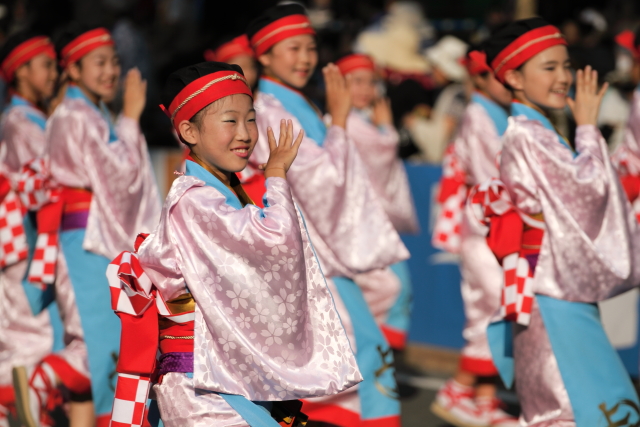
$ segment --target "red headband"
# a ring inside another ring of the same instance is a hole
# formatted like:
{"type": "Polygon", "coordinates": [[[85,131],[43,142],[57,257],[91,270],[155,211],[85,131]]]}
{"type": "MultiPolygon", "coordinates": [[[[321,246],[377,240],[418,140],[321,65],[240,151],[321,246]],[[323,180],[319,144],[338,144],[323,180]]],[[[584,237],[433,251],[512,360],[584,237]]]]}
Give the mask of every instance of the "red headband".
{"type": "Polygon", "coordinates": [[[309,19],[305,14],[296,14],[281,18],[269,24],[256,33],[251,39],[251,45],[255,53],[256,57],[261,55],[268,51],[275,44],[288,38],[303,34],[315,35],[315,32],[311,26],[309,19]]]}
{"type": "Polygon", "coordinates": [[[465,67],[470,75],[477,75],[485,73],[490,73],[492,72],[491,68],[487,65],[486,60],[486,56],[485,52],[475,51],[470,51],[466,58],[463,59],[462,62],[465,67]]]}
{"type": "Polygon", "coordinates": [[[20,66],[26,63],[39,54],[45,54],[53,59],[56,59],[55,49],[49,38],[44,36],[38,36],[29,39],[15,47],[4,60],[0,66],[3,76],[7,82],[11,82],[14,78],[15,72],[20,66]]]}
{"type": "Polygon", "coordinates": [[[615,40],[618,45],[628,50],[632,55],[636,59],[640,59],[640,47],[636,46],[635,33],[629,30],[626,30],[616,36],[615,40]]]}
{"type": "Polygon", "coordinates": [[[500,82],[504,83],[504,76],[507,70],[515,69],[539,53],[551,47],[558,45],[568,45],[557,26],[547,25],[529,31],[519,37],[502,50],[498,56],[492,61],[491,66],[495,73],[496,77],[500,82]]]}
{"type": "Polygon", "coordinates": [[[114,46],[114,44],[109,31],[104,28],[98,28],[84,33],[73,40],[62,49],[61,56],[61,66],[66,67],[72,63],[76,62],[92,51],[103,46],[114,46]]]}
{"type": "Polygon", "coordinates": [[[169,116],[176,130],[179,134],[178,124],[184,120],[189,120],[197,113],[211,103],[221,98],[235,94],[246,94],[253,97],[251,90],[248,85],[245,78],[239,73],[235,71],[219,71],[201,77],[191,82],[178,93],[171,103],[168,109],[163,105],[160,105],[161,109],[169,116]]]}
{"type": "Polygon", "coordinates": [[[375,65],[372,59],[368,55],[360,54],[352,54],[342,58],[336,62],[336,66],[339,68],[341,73],[345,75],[358,69],[365,69],[373,71],[375,70],[375,65]]]}
{"type": "Polygon", "coordinates": [[[241,35],[220,46],[214,51],[210,49],[206,50],[204,54],[205,60],[210,61],[224,62],[227,63],[234,57],[242,55],[247,55],[253,57],[253,51],[250,46],[248,37],[245,35],[241,35]]]}

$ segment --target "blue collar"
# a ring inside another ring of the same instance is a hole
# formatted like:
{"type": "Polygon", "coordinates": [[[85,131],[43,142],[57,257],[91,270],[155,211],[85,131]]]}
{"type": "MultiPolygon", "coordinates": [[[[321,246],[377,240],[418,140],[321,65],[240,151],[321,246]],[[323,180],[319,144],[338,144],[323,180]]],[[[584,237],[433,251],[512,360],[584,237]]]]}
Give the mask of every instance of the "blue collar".
{"type": "Polygon", "coordinates": [[[226,202],[228,205],[236,209],[242,209],[242,205],[236,194],[225,185],[216,177],[198,164],[190,160],[186,160],[186,166],[185,175],[192,176],[205,182],[206,185],[215,188],[225,196],[226,202]]]}
{"type": "Polygon", "coordinates": [[[5,113],[9,111],[12,108],[21,106],[24,107],[28,107],[29,109],[26,113],[26,117],[32,122],[38,126],[44,131],[46,127],[46,118],[44,114],[39,110],[30,102],[16,94],[13,94],[11,98],[10,102],[5,109],[5,113]]]}
{"type": "Polygon", "coordinates": [[[498,134],[501,138],[503,136],[508,126],[508,115],[505,109],[483,94],[475,91],[472,95],[472,102],[473,102],[482,106],[488,114],[494,123],[498,134]]]}
{"type": "Polygon", "coordinates": [[[118,140],[118,138],[112,119],[111,115],[109,111],[104,102],[100,101],[99,103],[99,107],[94,104],[84,93],[77,85],[69,85],[66,91],[65,97],[72,99],[80,99],[87,103],[88,105],[100,114],[107,123],[109,128],[109,143],[112,143],[118,140]]]}
{"type": "Polygon", "coordinates": [[[327,128],[318,113],[309,102],[308,100],[299,93],[283,85],[268,79],[261,78],[258,87],[259,91],[273,96],[277,98],[288,112],[297,118],[305,132],[305,136],[312,139],[318,146],[322,146],[327,132],[327,128]]]}
{"type": "Polygon", "coordinates": [[[545,128],[554,132],[557,136],[559,142],[565,147],[570,150],[574,158],[579,154],[574,151],[566,141],[556,130],[548,119],[548,118],[538,111],[524,104],[517,102],[513,102],[511,106],[511,112],[513,117],[517,116],[522,115],[526,116],[528,120],[534,120],[540,122],[545,128]]]}

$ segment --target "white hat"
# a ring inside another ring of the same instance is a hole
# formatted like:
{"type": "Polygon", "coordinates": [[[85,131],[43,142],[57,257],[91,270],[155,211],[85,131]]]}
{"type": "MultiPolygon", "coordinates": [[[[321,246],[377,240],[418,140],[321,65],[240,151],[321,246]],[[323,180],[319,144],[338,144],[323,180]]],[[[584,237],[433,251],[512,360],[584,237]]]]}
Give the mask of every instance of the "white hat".
{"type": "Polygon", "coordinates": [[[429,48],[425,51],[425,55],[431,64],[439,69],[452,81],[458,82],[464,80],[466,72],[460,61],[466,54],[468,45],[459,39],[453,36],[447,35],[441,39],[433,46],[429,48]]]}

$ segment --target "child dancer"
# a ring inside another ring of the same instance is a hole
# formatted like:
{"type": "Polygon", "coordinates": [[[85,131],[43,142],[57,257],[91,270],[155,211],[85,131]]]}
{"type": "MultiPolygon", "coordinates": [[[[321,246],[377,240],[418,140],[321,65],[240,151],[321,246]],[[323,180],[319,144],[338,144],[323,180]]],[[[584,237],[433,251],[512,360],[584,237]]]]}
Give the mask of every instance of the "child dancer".
{"type": "MultiPolygon", "coordinates": [[[[351,54],[340,59],[336,64],[343,76],[350,76],[349,90],[352,102],[352,108],[347,119],[347,134],[356,146],[375,191],[395,229],[400,233],[415,233],[418,229],[416,214],[404,165],[397,155],[399,136],[392,124],[393,120],[388,99],[376,99],[376,87],[377,81],[374,62],[369,56],[360,54],[351,54]]],[[[412,296],[411,283],[407,262],[401,262],[383,270],[379,270],[356,276],[355,281],[363,290],[364,296],[390,345],[395,351],[404,349],[408,330],[412,296]],[[379,292],[366,292],[371,288],[386,287],[390,293],[387,298],[380,298],[379,292]]]]}
{"type": "MultiPolygon", "coordinates": [[[[139,374],[141,353],[147,355],[148,367],[153,366],[158,343],[158,306],[160,307],[159,336],[161,381],[154,388],[164,426],[276,426],[284,418],[296,418],[293,425],[304,425],[305,418],[291,399],[335,394],[361,381],[353,354],[289,188],[286,175],[302,141],[302,131],[294,142],[292,121],[281,122],[278,145],[271,128],[267,128],[270,154],[263,168],[266,179],[265,208],[254,207],[234,174],[246,166],[258,137],[252,94],[239,66],[209,61],[175,71],[167,81],[165,109],[181,139],[190,149],[185,175],[173,182],[156,232],[145,239],[138,251],[139,262],[129,254],[118,257],[110,274],[113,289],[119,289],[117,301],[130,294],[133,305],[140,294],[127,293],[129,271],[142,271],[135,286],[144,285],[149,279],[155,286],[143,293],[153,304],[131,314],[119,313],[123,321],[123,338],[119,380],[112,421],[136,425],[141,423],[121,400],[132,374],[139,374]],[[145,318],[153,324],[151,337],[140,333],[145,318]],[[152,292],[164,300],[159,306],[153,303],[152,292]],[[140,339],[156,340],[142,349],[140,339]]],[[[115,308],[126,306],[117,302],[115,308]]]]}
{"type": "Polygon", "coordinates": [[[518,426],[518,421],[501,410],[496,395],[496,382],[498,373],[492,361],[486,331],[490,321],[499,308],[501,290],[503,281],[501,268],[486,243],[484,233],[477,233],[473,223],[465,222],[462,212],[470,188],[489,179],[498,177],[499,153],[502,147],[501,138],[507,128],[508,110],[512,97],[510,91],[497,81],[487,63],[485,53],[470,49],[464,61],[474,87],[470,104],[466,108],[458,133],[445,158],[439,200],[443,207],[434,228],[433,246],[461,255],[461,291],[465,310],[466,324],[463,333],[466,343],[462,351],[458,373],[440,389],[432,406],[432,412],[454,425],[469,426],[518,426]]]}
{"type": "Polygon", "coordinates": [[[356,274],[386,267],[408,258],[408,253],[375,194],[356,148],[349,140],[345,130],[351,103],[345,80],[335,65],[331,64],[323,71],[327,90],[327,108],[334,124],[328,128],[324,125],[319,111],[298,91],[306,85],[317,63],[315,34],[302,7],[293,3],[272,8],[250,24],[247,33],[255,53],[264,70],[259,82],[256,100],[257,122],[261,134],[250,162],[256,166],[267,161],[269,149],[265,128],[277,126],[282,118],[291,119],[295,128],[301,127],[305,133],[296,162],[289,171],[288,177],[294,197],[299,202],[313,243],[329,285],[353,347],[364,379],[357,390],[328,399],[305,402],[305,411],[312,420],[343,426],[370,425],[399,426],[399,408],[392,366],[392,353],[363,298],[361,291],[352,279],[356,274]]]}
{"type": "Polygon", "coordinates": [[[513,361],[504,358],[510,352],[503,339],[512,337],[504,322],[492,324],[488,330],[495,365],[506,375],[509,362],[514,369],[518,395],[522,408],[521,423],[528,426],[593,426],[632,425],[638,422],[638,398],[626,371],[606,336],[599,317],[597,302],[621,293],[638,284],[640,277],[640,255],[638,226],[609,158],[605,142],[595,124],[606,85],[598,92],[597,73],[589,68],[577,72],[575,101],[566,97],[572,80],[565,40],[558,29],[538,17],[512,23],[498,32],[485,45],[487,60],[499,80],[512,89],[515,99],[511,107],[513,117],[503,139],[499,181],[483,185],[471,196],[477,212],[490,218],[489,245],[503,265],[505,281],[501,313],[506,320],[516,320],[513,337],[513,361]],[[568,102],[577,125],[574,145],[569,144],[552,126],[547,115],[549,109],[563,109],[568,102]]]}
{"type": "MultiPolygon", "coordinates": [[[[51,177],[59,187],[57,201],[42,208],[38,213],[38,245],[42,244],[43,254],[60,252],[69,274],[63,274],[60,268],[53,274],[53,266],[47,266],[48,258],[34,261],[29,273],[31,277],[45,283],[69,281],[75,295],[80,321],[81,334],[86,342],[92,394],[98,427],[108,424],[113,397],[113,386],[119,349],[120,324],[105,302],[109,300],[108,287],[104,274],[110,260],[123,250],[130,248],[136,230],[150,231],[156,225],[160,209],[158,192],[153,178],[145,140],[139,129],[139,118],[144,106],[146,85],[137,70],[130,71],[125,82],[123,112],[116,125],[112,124],[111,116],[101,99],[111,99],[118,86],[120,68],[110,33],[102,27],[89,31],[72,27],[60,37],[60,57],[70,82],[64,99],[51,117],[47,129],[51,177]]],[[[34,373],[28,383],[31,390],[36,391],[34,373]]]]}
{"type": "Polygon", "coordinates": [[[257,82],[258,73],[256,61],[246,33],[228,40],[224,40],[214,49],[207,49],[204,54],[204,60],[222,62],[239,65],[243,71],[248,84],[253,90],[257,82]]]}
{"type": "MultiPolygon", "coordinates": [[[[633,97],[630,116],[627,125],[627,130],[621,145],[616,150],[612,156],[612,160],[620,175],[620,179],[637,216],[640,221],[640,200],[638,196],[640,195],[640,90],[635,90],[633,97]]],[[[640,84],[640,29],[635,32],[629,31],[625,31],[616,37],[616,41],[619,45],[628,50],[634,60],[631,75],[632,83],[637,86],[640,84]]]]}
{"type": "MultiPolygon", "coordinates": [[[[12,368],[17,365],[33,366],[52,351],[53,333],[52,324],[59,326],[60,322],[56,304],[46,311],[38,310],[34,316],[27,293],[44,297],[35,287],[27,283],[23,291],[23,282],[27,269],[28,246],[32,251],[36,233],[34,215],[23,215],[24,210],[32,207],[23,203],[25,194],[20,191],[19,182],[23,167],[43,154],[46,148],[45,130],[46,118],[44,111],[45,102],[53,96],[57,77],[55,49],[48,37],[25,31],[13,35],[5,42],[0,53],[0,66],[4,80],[11,86],[10,103],[4,111],[1,125],[3,159],[1,163],[2,174],[0,178],[2,189],[1,222],[13,228],[10,241],[3,240],[0,280],[0,401],[0,426],[9,426],[9,416],[16,418],[15,398],[12,383],[12,368]]],[[[50,424],[43,413],[42,423],[50,424]]]]}

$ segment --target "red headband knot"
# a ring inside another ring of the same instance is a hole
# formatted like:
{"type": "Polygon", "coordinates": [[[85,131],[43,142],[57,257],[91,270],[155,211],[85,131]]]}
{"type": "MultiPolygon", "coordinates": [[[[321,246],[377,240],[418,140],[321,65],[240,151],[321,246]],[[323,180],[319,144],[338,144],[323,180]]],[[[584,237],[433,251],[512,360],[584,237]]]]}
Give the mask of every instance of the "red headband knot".
{"type": "Polygon", "coordinates": [[[184,120],[188,120],[208,105],[224,97],[236,94],[244,94],[254,97],[243,75],[235,71],[220,71],[214,73],[208,74],[193,81],[183,88],[173,100],[168,109],[163,104],[159,107],[169,116],[175,128],[179,135],[178,125],[184,120]]]}
{"type": "Polygon", "coordinates": [[[558,45],[567,45],[566,41],[558,28],[552,25],[548,25],[531,30],[522,35],[505,47],[500,53],[491,63],[491,68],[493,69],[497,79],[503,84],[506,71],[516,69],[530,59],[539,53],[551,47],[558,45]]]}
{"type": "Polygon", "coordinates": [[[74,39],[63,48],[61,54],[61,66],[66,67],[72,63],[79,61],[81,58],[97,48],[104,46],[114,46],[114,43],[108,30],[104,28],[98,28],[84,33],[74,39]]]}
{"type": "Polygon", "coordinates": [[[204,56],[205,60],[210,61],[224,62],[227,63],[235,57],[242,55],[247,55],[253,57],[253,51],[249,43],[249,38],[245,35],[241,35],[228,42],[223,44],[214,50],[209,49],[205,51],[204,56]]]}
{"type": "Polygon", "coordinates": [[[342,58],[336,62],[336,65],[340,70],[343,75],[350,73],[358,69],[365,69],[373,71],[375,70],[375,65],[371,57],[367,55],[361,54],[352,54],[342,58]]]}
{"type": "Polygon", "coordinates": [[[15,72],[18,68],[26,63],[39,54],[45,54],[54,60],[56,57],[54,46],[49,38],[45,36],[38,36],[29,39],[15,47],[4,60],[0,66],[4,78],[7,82],[11,82],[15,76],[15,72]]]}
{"type": "Polygon", "coordinates": [[[296,14],[281,18],[269,24],[253,35],[250,41],[256,56],[257,57],[267,52],[275,44],[288,38],[303,34],[316,35],[307,16],[303,14],[296,14]]]}
{"type": "Polygon", "coordinates": [[[635,33],[629,30],[626,30],[616,36],[615,40],[618,45],[624,48],[629,51],[636,60],[640,59],[640,46],[636,46],[635,33]]]}
{"type": "Polygon", "coordinates": [[[461,61],[467,70],[470,75],[477,75],[485,73],[490,73],[492,72],[491,68],[487,65],[486,58],[486,53],[474,50],[468,53],[468,55],[461,61]]]}

